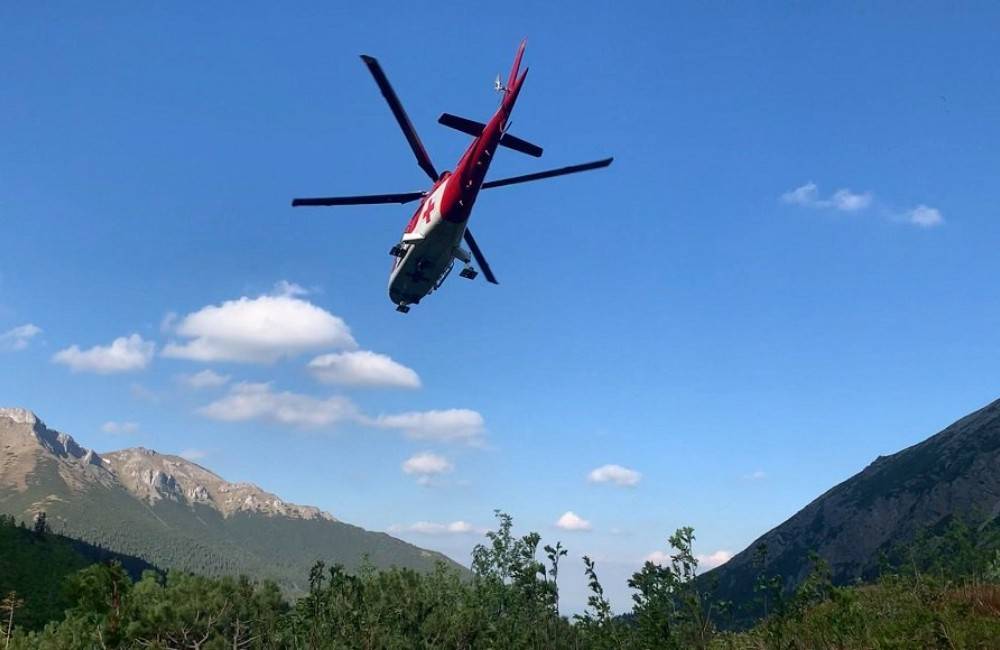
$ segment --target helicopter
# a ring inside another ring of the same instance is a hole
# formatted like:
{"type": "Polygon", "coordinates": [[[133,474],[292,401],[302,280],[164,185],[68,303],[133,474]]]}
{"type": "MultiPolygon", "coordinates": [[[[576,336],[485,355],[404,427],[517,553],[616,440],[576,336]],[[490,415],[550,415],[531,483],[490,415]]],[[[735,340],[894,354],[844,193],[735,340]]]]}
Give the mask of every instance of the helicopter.
{"type": "Polygon", "coordinates": [[[501,187],[607,167],[613,162],[612,157],[585,163],[501,179],[486,181],[485,177],[498,147],[504,147],[534,157],[542,156],[543,148],[508,133],[510,117],[529,69],[520,72],[520,66],[527,42],[523,40],[518,49],[506,83],[497,75],[493,88],[503,96],[496,111],[486,124],[447,113],[440,115],[439,123],[467,134],[475,138],[452,170],[438,173],[381,66],[373,56],[361,55],[410,146],[420,167],[434,183],[427,191],[387,194],[293,199],[292,206],[333,206],[379,204],[404,204],[419,200],[419,205],[406,226],[400,240],[389,252],[393,259],[389,280],[389,297],[398,312],[404,313],[442,285],[458,260],[463,264],[460,277],[472,280],[478,276],[473,259],[488,283],[499,284],[467,224],[480,190],[501,187]],[[469,249],[462,247],[463,240],[469,249]]]}

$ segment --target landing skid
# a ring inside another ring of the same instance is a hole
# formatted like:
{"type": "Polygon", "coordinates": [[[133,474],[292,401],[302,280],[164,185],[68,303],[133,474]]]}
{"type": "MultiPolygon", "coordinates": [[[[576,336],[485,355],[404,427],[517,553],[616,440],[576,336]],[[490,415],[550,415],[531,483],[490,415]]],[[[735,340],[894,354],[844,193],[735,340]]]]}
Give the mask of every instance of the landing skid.
{"type": "Polygon", "coordinates": [[[409,312],[410,311],[410,307],[408,305],[404,304],[400,304],[396,306],[396,311],[404,314],[409,312]]]}

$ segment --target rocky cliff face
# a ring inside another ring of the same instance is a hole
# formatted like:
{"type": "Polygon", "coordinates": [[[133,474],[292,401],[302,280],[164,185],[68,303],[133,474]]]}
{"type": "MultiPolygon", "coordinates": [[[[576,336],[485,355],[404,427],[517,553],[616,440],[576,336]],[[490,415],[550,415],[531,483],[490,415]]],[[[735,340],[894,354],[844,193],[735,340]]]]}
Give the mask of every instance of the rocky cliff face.
{"type": "Polygon", "coordinates": [[[708,573],[704,578],[718,580],[718,594],[738,602],[750,601],[757,568],[753,566],[754,548],[766,543],[768,554],[768,573],[784,575],[786,585],[796,586],[808,572],[807,554],[814,550],[830,564],[835,580],[845,582],[875,573],[880,553],[911,541],[921,530],[934,527],[955,516],[980,526],[1000,515],[1000,400],[959,420],[923,442],[889,456],[880,457],[856,475],[829,490],[779,526],[768,532],[723,566],[708,573]]]}
{"type": "Polygon", "coordinates": [[[126,489],[135,496],[150,503],[163,499],[192,504],[196,503],[211,507],[227,517],[237,512],[256,513],[294,518],[335,520],[331,515],[314,507],[288,503],[250,483],[230,483],[197,464],[176,456],[160,454],[154,451],[140,447],[102,454],[107,466],[126,489]]]}
{"type": "Polygon", "coordinates": [[[42,460],[55,460],[61,477],[73,488],[83,489],[90,483],[96,482],[108,487],[121,487],[137,498],[151,504],[163,499],[189,505],[198,504],[210,507],[226,517],[240,512],[282,516],[291,518],[336,520],[330,514],[313,507],[288,503],[250,483],[231,483],[197,464],[182,458],[139,447],[100,454],[82,447],[69,435],[49,429],[33,412],[19,408],[0,408],[0,485],[27,490],[27,481],[42,460]]]}

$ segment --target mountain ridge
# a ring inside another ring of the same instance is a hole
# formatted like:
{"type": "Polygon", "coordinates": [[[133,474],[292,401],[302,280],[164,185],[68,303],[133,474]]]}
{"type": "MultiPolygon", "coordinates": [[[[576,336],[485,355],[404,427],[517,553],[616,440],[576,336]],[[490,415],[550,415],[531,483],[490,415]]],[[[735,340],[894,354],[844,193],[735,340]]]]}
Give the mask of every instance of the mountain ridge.
{"type": "Polygon", "coordinates": [[[767,547],[766,574],[783,576],[786,588],[793,588],[805,578],[809,569],[808,553],[814,551],[830,564],[834,581],[842,584],[876,575],[880,557],[910,542],[919,534],[956,517],[974,526],[985,526],[1000,514],[1000,400],[995,400],[924,440],[887,456],[880,456],[856,474],[830,488],[779,525],[771,529],[723,565],[705,573],[701,579],[716,583],[716,594],[727,601],[752,602],[753,587],[759,568],[754,565],[756,549],[763,544],[767,547]]]}
{"type": "Polygon", "coordinates": [[[291,504],[249,482],[231,483],[195,462],[140,447],[101,453],[82,447],[70,435],[50,429],[38,416],[24,408],[0,408],[0,511],[28,521],[38,511],[46,511],[50,526],[56,531],[164,567],[212,575],[244,573],[252,577],[273,579],[291,593],[303,591],[311,564],[318,560],[355,569],[367,561],[380,568],[396,565],[426,571],[441,563],[463,572],[465,568],[441,554],[417,547],[380,532],[372,532],[343,522],[316,507],[291,504]]]}

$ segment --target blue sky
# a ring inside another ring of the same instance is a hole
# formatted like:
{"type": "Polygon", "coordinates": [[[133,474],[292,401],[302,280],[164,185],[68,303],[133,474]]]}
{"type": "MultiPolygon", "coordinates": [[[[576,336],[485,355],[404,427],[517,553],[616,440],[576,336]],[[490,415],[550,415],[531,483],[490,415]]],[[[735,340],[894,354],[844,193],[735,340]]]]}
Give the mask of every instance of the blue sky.
{"type": "MultiPolygon", "coordinates": [[[[1000,232],[996,193],[1000,131],[998,8],[980,5],[681,5],[653,3],[495,6],[355,3],[154,6],[131,3],[6,5],[0,17],[0,404],[24,406],[98,451],[136,445],[189,454],[230,480],[250,480],[292,501],[318,505],[346,521],[396,534],[464,561],[495,507],[513,513],[517,527],[593,556],[619,611],[628,605],[624,579],[680,525],[695,526],[698,553],[734,552],[870,461],[921,439],[998,396],[1000,232]],[[293,196],[411,191],[427,185],[358,54],[378,56],[439,169],[453,166],[468,138],[434,123],[442,111],[484,120],[497,105],[490,86],[526,35],[529,75],[513,117],[512,133],[546,147],[541,161],[502,150],[490,173],[496,178],[615,155],[608,170],[483,193],[472,225],[501,285],[454,279],[406,316],[395,313],[386,296],[388,253],[409,217],[409,205],[295,211],[287,206],[293,196]],[[270,318],[299,331],[295,339],[240,328],[270,318]],[[587,481],[591,471],[611,463],[642,475],[609,472],[628,485],[587,481]],[[380,388],[324,383],[306,365],[329,353],[319,373],[329,380],[380,382],[380,388]],[[563,530],[554,525],[568,510],[589,523],[589,530],[563,530]],[[194,388],[185,379],[208,369],[220,385],[194,388]]],[[[582,572],[567,570],[564,603],[578,609],[584,601],[582,572]]]]}

